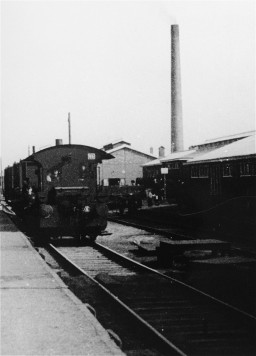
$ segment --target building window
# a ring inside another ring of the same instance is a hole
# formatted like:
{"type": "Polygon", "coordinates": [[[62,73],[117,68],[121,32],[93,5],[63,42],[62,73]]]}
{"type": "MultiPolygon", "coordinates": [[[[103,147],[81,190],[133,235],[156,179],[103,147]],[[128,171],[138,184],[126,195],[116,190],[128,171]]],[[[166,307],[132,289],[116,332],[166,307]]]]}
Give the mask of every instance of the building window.
{"type": "Polygon", "coordinates": [[[103,179],[103,186],[109,186],[109,180],[107,179],[103,179]]]}
{"type": "Polygon", "coordinates": [[[166,166],[170,169],[179,169],[179,163],[177,162],[172,162],[174,163],[170,163],[166,166]]]}
{"type": "Polygon", "coordinates": [[[207,165],[203,165],[199,167],[199,177],[202,178],[208,178],[209,176],[209,166],[207,165]]]}
{"type": "Polygon", "coordinates": [[[222,167],[222,176],[225,177],[232,177],[232,166],[229,164],[224,164],[222,167]]]}
{"type": "Polygon", "coordinates": [[[255,176],[256,174],[256,164],[254,163],[247,163],[244,162],[240,163],[240,176],[255,176]]]}
{"type": "Polygon", "coordinates": [[[191,169],[191,178],[198,178],[199,176],[199,166],[192,166],[191,169]]]}

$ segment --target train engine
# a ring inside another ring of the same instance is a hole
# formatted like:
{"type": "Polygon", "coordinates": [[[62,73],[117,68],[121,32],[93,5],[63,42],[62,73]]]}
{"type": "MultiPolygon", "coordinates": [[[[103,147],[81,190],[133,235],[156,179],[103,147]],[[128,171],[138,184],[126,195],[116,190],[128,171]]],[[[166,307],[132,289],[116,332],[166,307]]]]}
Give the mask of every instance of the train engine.
{"type": "Polygon", "coordinates": [[[93,240],[107,227],[107,215],[108,209],[106,203],[106,198],[97,190],[97,165],[105,159],[110,159],[114,157],[101,150],[92,147],[80,145],[68,145],[56,144],[56,146],[50,147],[34,153],[25,159],[5,169],[5,198],[9,201],[17,215],[21,216],[27,229],[32,231],[41,238],[61,236],[73,236],[81,239],[87,237],[93,240]]]}

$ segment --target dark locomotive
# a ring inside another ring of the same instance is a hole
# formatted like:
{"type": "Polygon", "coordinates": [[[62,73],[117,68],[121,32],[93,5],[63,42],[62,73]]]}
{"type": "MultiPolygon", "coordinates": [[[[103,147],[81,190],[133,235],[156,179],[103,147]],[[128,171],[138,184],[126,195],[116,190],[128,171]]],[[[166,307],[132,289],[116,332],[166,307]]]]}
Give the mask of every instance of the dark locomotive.
{"type": "Polygon", "coordinates": [[[5,169],[5,198],[9,201],[17,215],[21,217],[27,229],[34,231],[36,236],[41,238],[61,236],[72,236],[82,239],[88,237],[93,241],[106,228],[108,208],[103,195],[98,191],[97,182],[97,166],[102,160],[114,158],[110,154],[92,147],[80,145],[62,145],[56,139],[56,146],[50,147],[34,153],[25,159],[5,169]]]}

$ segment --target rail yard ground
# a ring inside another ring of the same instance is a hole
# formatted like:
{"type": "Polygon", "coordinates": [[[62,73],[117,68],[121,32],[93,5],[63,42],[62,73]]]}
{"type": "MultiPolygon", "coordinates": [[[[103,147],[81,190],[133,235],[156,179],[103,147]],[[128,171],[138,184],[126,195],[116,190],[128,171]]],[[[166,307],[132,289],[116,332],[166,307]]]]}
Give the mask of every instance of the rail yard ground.
{"type": "MultiPolygon", "coordinates": [[[[178,279],[243,310],[256,316],[256,307],[255,303],[256,297],[256,253],[251,249],[243,248],[245,244],[234,243],[235,249],[223,256],[216,256],[212,257],[210,251],[193,251],[186,253],[185,259],[176,259],[168,266],[162,266],[157,259],[157,255],[149,251],[139,249],[136,243],[141,242],[148,246],[157,244],[160,239],[168,239],[159,234],[144,231],[130,226],[126,226],[112,222],[109,222],[107,230],[111,235],[107,235],[98,237],[97,241],[139,262],[144,263],[153,268],[163,271],[171,277],[178,279]]],[[[208,236],[200,231],[199,236],[206,238],[208,236]]]]}
{"type": "Polygon", "coordinates": [[[112,218],[125,220],[128,224],[131,223],[138,224],[150,228],[164,230],[173,235],[185,235],[183,236],[202,238],[202,239],[211,237],[225,240],[231,242],[234,247],[240,248],[256,255],[256,207],[254,203],[250,209],[244,209],[242,205],[237,209],[237,203],[228,202],[221,205],[198,213],[192,212],[188,213],[182,212],[178,205],[165,203],[148,207],[146,201],[143,201],[142,208],[131,214],[126,210],[123,215],[119,214],[118,209],[110,210],[109,217],[112,218]]]}
{"type": "MultiPolygon", "coordinates": [[[[175,205],[163,205],[149,208],[145,206],[135,215],[125,213],[122,217],[115,211],[110,211],[110,218],[121,218],[128,224],[127,226],[110,221],[106,230],[96,241],[107,246],[135,260],[147,265],[213,296],[246,312],[256,316],[256,252],[254,240],[251,235],[243,235],[239,240],[239,234],[233,234],[226,231],[212,229],[212,226],[201,226],[197,229],[195,225],[181,225],[175,223],[175,205]],[[171,238],[176,239],[180,237],[185,238],[195,238],[199,239],[214,238],[229,240],[231,244],[231,250],[224,255],[218,254],[213,257],[210,251],[194,251],[186,252],[184,258],[178,258],[171,260],[168,266],[162,264],[155,252],[155,247],[162,241],[166,241],[171,238]],[[140,224],[148,227],[148,231],[128,225],[129,223],[140,224]],[[138,248],[143,245],[152,248],[138,248]],[[156,227],[159,232],[153,232],[156,227]]],[[[126,347],[123,351],[128,355],[160,355],[153,348],[147,349],[141,340],[133,336],[129,338],[126,328],[119,334],[122,325],[116,319],[110,319],[116,313],[113,307],[106,308],[103,303],[97,310],[97,316],[104,328],[109,328],[109,321],[113,330],[117,331],[126,347]],[[104,319],[108,321],[104,326],[104,319]],[[118,326],[115,330],[115,321],[118,326]]],[[[88,295],[85,296],[84,287],[91,289],[89,296],[93,302],[96,295],[92,287],[81,277],[74,278],[62,272],[59,274],[67,284],[70,289],[84,302],[88,302],[88,295]]],[[[37,248],[45,260],[57,272],[59,267],[50,256],[47,256],[41,248],[37,248]]]]}

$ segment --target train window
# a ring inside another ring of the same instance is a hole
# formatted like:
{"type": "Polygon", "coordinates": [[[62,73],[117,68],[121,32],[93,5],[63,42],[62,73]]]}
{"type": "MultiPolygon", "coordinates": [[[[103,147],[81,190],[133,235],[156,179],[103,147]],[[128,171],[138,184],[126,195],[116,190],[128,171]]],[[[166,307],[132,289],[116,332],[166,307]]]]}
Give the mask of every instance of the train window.
{"type": "Polygon", "coordinates": [[[249,162],[247,163],[243,162],[241,163],[240,164],[240,176],[255,176],[256,174],[256,164],[254,163],[249,162]]]}
{"type": "Polygon", "coordinates": [[[192,166],[191,169],[191,178],[198,178],[199,176],[199,166],[192,166]]]}
{"type": "Polygon", "coordinates": [[[199,167],[199,177],[202,178],[208,178],[209,176],[209,166],[207,165],[203,165],[199,167]]]}
{"type": "Polygon", "coordinates": [[[232,177],[232,166],[229,164],[224,164],[222,167],[222,176],[225,177],[232,177]]]}
{"type": "Polygon", "coordinates": [[[59,180],[60,174],[61,173],[57,170],[54,170],[53,175],[53,179],[55,180],[59,180]]]}
{"type": "Polygon", "coordinates": [[[96,173],[97,175],[96,170],[97,168],[95,162],[89,162],[88,165],[88,177],[92,178],[96,177],[96,173]]]}
{"type": "Polygon", "coordinates": [[[57,169],[55,169],[51,172],[48,171],[46,175],[46,180],[48,183],[53,182],[58,182],[60,180],[61,172],[57,169]]]}

